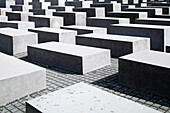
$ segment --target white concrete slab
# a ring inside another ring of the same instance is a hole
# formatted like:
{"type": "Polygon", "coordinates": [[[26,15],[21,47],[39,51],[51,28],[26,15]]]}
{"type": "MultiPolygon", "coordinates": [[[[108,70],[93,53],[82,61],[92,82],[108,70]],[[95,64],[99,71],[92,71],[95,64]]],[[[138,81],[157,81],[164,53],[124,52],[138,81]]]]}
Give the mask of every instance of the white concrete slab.
{"type": "Polygon", "coordinates": [[[88,17],[91,18],[97,19],[110,20],[118,20],[119,22],[119,24],[129,24],[130,23],[130,19],[128,18],[124,18],[110,17],[88,17]]]}
{"type": "MultiPolygon", "coordinates": [[[[44,27],[40,28],[34,28],[29,30],[44,32],[48,33],[52,33],[56,34],[56,41],[57,39],[58,38],[59,38],[59,42],[66,43],[75,44],[75,37],[77,34],[77,32],[73,30],[69,30],[61,29],[51,28],[44,27]]],[[[47,38],[46,36],[47,40],[51,38],[49,34],[49,38],[47,35],[47,38]]],[[[41,38],[40,36],[39,38],[41,38]]]]}
{"type": "Polygon", "coordinates": [[[30,113],[36,110],[40,112],[47,113],[53,113],[55,110],[59,113],[68,113],[72,112],[77,113],[160,113],[160,112],[145,106],[129,100],[115,95],[101,90],[92,86],[88,85],[84,83],[78,83],[78,84],[59,90],[48,94],[29,101],[26,103],[30,105],[30,108],[27,104],[26,109],[27,113],[30,113]]]}
{"type": "Polygon", "coordinates": [[[20,21],[0,21],[0,23],[4,24],[5,27],[10,27],[10,23],[12,27],[12,24],[16,24],[18,30],[24,31],[28,31],[29,28],[35,28],[35,23],[34,22],[20,21]],[[8,25],[5,25],[6,24],[8,25]]]}
{"type": "Polygon", "coordinates": [[[69,26],[63,26],[63,28],[67,28],[80,29],[80,30],[83,29],[88,30],[92,30],[94,34],[107,34],[107,29],[105,28],[96,27],[86,26],[79,26],[75,25],[71,25],[69,26]]]}
{"type": "Polygon", "coordinates": [[[154,65],[167,68],[170,68],[170,54],[168,53],[163,52],[151,51],[143,51],[133,54],[127,55],[120,58],[125,59],[126,59],[138,62],[141,62],[147,64],[154,65]],[[146,57],[143,57],[144,56],[146,57]]]}
{"type": "Polygon", "coordinates": [[[6,104],[19,98],[23,97],[27,95],[35,92],[46,88],[46,71],[45,69],[27,62],[20,60],[11,56],[6,55],[2,53],[0,53],[0,66],[1,64],[0,73],[0,106],[6,104]]]}
{"type": "Polygon", "coordinates": [[[5,12],[13,15],[8,15],[11,16],[10,18],[14,17],[15,19],[14,15],[20,15],[20,20],[23,21],[28,21],[28,16],[32,16],[34,14],[31,12],[26,12],[17,11],[13,11],[9,12],[5,12]]]}
{"type": "Polygon", "coordinates": [[[27,52],[27,45],[32,44],[37,44],[38,42],[38,35],[35,33],[30,32],[26,32],[11,28],[0,28],[0,37],[1,35],[0,40],[1,40],[0,44],[0,47],[1,51],[9,54],[15,55],[20,53],[27,52]]]}
{"type": "Polygon", "coordinates": [[[50,28],[61,28],[59,27],[63,26],[63,20],[64,22],[63,17],[52,16],[42,15],[34,15],[29,17],[43,18],[46,18],[50,20],[50,28]]]}
{"type": "Polygon", "coordinates": [[[36,57],[38,57],[38,60],[41,60],[39,61],[53,66],[65,68],[69,70],[84,74],[88,72],[93,71],[97,69],[101,68],[105,66],[110,65],[110,50],[106,49],[102,49],[90,47],[76,45],[63,43],[53,42],[47,42],[49,43],[44,43],[33,45],[29,45],[30,48],[28,54],[28,58],[35,60],[37,59],[36,57]],[[41,50],[46,50],[42,52],[44,53],[44,56],[39,56],[39,52],[41,52],[41,50]],[[55,59],[51,62],[50,58],[51,57],[55,59]],[[74,65],[78,62],[81,62],[77,65],[74,65]],[[59,57],[57,56],[61,56],[62,53],[63,55],[63,57],[59,57]],[[33,52],[31,49],[31,48],[34,48],[33,52]],[[46,56],[46,55],[51,56],[49,57],[46,57],[46,56]],[[68,59],[72,59],[73,60],[68,60],[68,59]],[[34,53],[35,48],[36,49],[36,50],[34,53]],[[76,69],[79,68],[78,70],[76,69]]]}

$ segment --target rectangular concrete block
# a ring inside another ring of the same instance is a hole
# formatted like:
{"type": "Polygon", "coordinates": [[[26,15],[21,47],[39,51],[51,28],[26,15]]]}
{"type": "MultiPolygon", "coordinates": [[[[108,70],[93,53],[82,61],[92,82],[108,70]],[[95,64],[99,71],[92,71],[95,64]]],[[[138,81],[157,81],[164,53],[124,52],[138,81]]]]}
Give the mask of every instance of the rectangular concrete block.
{"type": "Polygon", "coordinates": [[[169,33],[170,27],[168,26],[153,25],[139,24],[114,24],[112,25],[111,26],[109,30],[108,28],[108,33],[111,34],[124,35],[135,36],[146,37],[150,38],[151,44],[151,49],[154,50],[161,51],[165,51],[165,46],[170,43],[170,37],[169,39],[170,31],[169,33]]]}
{"type": "Polygon", "coordinates": [[[95,27],[87,26],[83,26],[72,25],[68,26],[62,26],[61,29],[65,29],[78,31],[77,32],[78,35],[83,34],[91,33],[98,34],[107,34],[107,29],[105,28],[95,27]]]}
{"type": "Polygon", "coordinates": [[[170,19],[164,18],[146,18],[142,19],[136,19],[135,23],[138,24],[144,24],[157,25],[161,25],[170,26],[170,19]]]}
{"type": "Polygon", "coordinates": [[[43,27],[45,28],[39,28],[29,29],[29,31],[33,32],[38,33],[38,43],[40,43],[54,41],[65,43],[75,44],[75,37],[77,34],[77,32],[72,30],[59,29],[53,28],[47,28],[43,27]]]}
{"type": "Polygon", "coordinates": [[[8,27],[17,29],[23,31],[28,31],[29,28],[34,28],[35,26],[34,22],[20,21],[0,21],[0,28],[8,27]]]}
{"type": "Polygon", "coordinates": [[[29,16],[29,21],[35,22],[35,27],[44,27],[57,28],[61,28],[59,27],[63,26],[63,17],[57,17],[51,16],[37,15],[32,15],[34,16],[29,16]]]}
{"type": "Polygon", "coordinates": [[[129,18],[130,19],[130,23],[135,23],[135,20],[138,18],[147,18],[147,12],[134,12],[126,11],[123,11],[119,12],[110,12],[106,15],[109,17],[114,17],[125,18],[129,18]]]}
{"type": "Polygon", "coordinates": [[[20,98],[38,91],[46,88],[46,71],[45,69],[27,62],[20,60],[11,56],[6,55],[2,53],[0,53],[0,65],[2,66],[0,70],[0,92],[0,106],[1,106],[15,100],[20,98]]]}
{"type": "Polygon", "coordinates": [[[83,83],[79,83],[74,85],[48,94],[34,99],[26,102],[26,113],[41,113],[39,112],[48,113],[54,113],[52,112],[56,111],[59,113],[69,113],[70,111],[76,113],[125,113],[161,113],[158,111],[140,104],[124,98],[107,92],[90,85],[83,83]],[[127,108],[128,105],[128,110],[127,108]]]}
{"type": "Polygon", "coordinates": [[[27,32],[21,31],[11,28],[0,28],[0,51],[11,55],[15,55],[20,53],[27,52],[27,45],[32,44],[37,44],[38,42],[38,37],[36,33],[27,32]]]}
{"type": "Polygon", "coordinates": [[[87,26],[91,26],[100,27],[108,28],[109,29],[111,24],[129,24],[130,22],[129,18],[120,18],[106,17],[88,17],[87,20],[87,26]]]}
{"type": "Polygon", "coordinates": [[[100,7],[105,8],[105,16],[106,16],[108,12],[112,12],[113,10],[113,4],[111,3],[94,3],[89,6],[91,7],[98,7],[102,8],[100,7]]]}
{"type": "Polygon", "coordinates": [[[65,27],[67,25],[76,25],[85,26],[86,24],[86,13],[84,12],[75,12],[61,11],[57,11],[59,12],[55,12],[54,11],[53,16],[59,16],[64,18],[64,23],[65,27]]]}
{"type": "Polygon", "coordinates": [[[49,43],[44,43],[36,45],[29,45],[28,48],[28,58],[35,61],[50,65],[50,66],[59,67],[78,73],[84,74],[90,72],[108,65],[110,65],[110,50],[104,49],[95,48],[82,46],[70,44],[54,42],[47,42],[49,43]]]}
{"type": "Polygon", "coordinates": [[[14,11],[10,12],[6,12],[6,16],[8,16],[8,21],[28,21],[28,16],[32,16],[34,14],[31,12],[23,12],[17,11],[14,11]]]}
{"type": "Polygon", "coordinates": [[[159,52],[155,51],[142,51],[144,52],[140,52],[124,56],[119,58],[119,83],[128,87],[129,87],[144,91],[161,96],[166,97],[164,98],[169,98],[170,92],[170,81],[169,83],[170,77],[170,54],[168,53],[159,52]]]}
{"type": "Polygon", "coordinates": [[[83,34],[85,35],[80,35],[76,36],[76,44],[86,46],[96,47],[100,48],[109,49],[111,50],[111,57],[118,57],[132,53],[134,53],[145,50],[150,50],[150,40],[146,38],[135,37],[129,36],[114,35],[100,34],[83,34]]]}
{"type": "Polygon", "coordinates": [[[16,11],[29,12],[30,9],[32,9],[32,6],[30,5],[10,5],[10,8],[12,8],[12,11],[16,11]]]}

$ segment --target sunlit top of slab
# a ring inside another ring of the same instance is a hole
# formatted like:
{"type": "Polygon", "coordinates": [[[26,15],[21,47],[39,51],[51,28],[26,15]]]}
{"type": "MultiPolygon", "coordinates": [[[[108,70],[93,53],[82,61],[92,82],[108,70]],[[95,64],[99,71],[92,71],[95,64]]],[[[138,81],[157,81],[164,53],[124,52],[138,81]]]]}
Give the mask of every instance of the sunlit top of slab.
{"type": "Polygon", "coordinates": [[[84,83],[78,83],[78,84],[59,90],[48,94],[44,96],[39,97],[28,102],[31,105],[40,111],[44,113],[55,113],[53,112],[57,111],[57,113],[71,113],[69,112],[76,113],[160,113],[160,112],[150,108],[137,103],[121,97],[115,95],[107,92],[103,91],[102,90],[86,84],[84,83]]]}
{"type": "Polygon", "coordinates": [[[13,77],[19,76],[24,74],[28,74],[39,70],[45,70],[45,69],[30,63],[23,61],[13,57],[14,56],[5,55],[7,54],[0,53],[0,66],[1,64],[0,73],[0,80],[7,79],[13,77]]]}
{"type": "Polygon", "coordinates": [[[170,26],[164,26],[158,25],[154,25],[140,24],[111,24],[111,26],[119,26],[132,27],[146,28],[160,29],[170,28],[170,26]]]}
{"type": "Polygon", "coordinates": [[[91,30],[102,29],[107,29],[105,28],[97,27],[87,26],[83,26],[75,25],[72,25],[68,26],[62,26],[68,28],[83,29],[91,30]]]}
{"type": "Polygon", "coordinates": [[[84,46],[69,44],[64,43],[52,42],[46,42],[48,43],[44,43],[33,45],[29,45],[32,47],[43,49],[51,51],[58,52],[71,55],[80,56],[80,57],[90,55],[95,54],[106,51],[110,51],[110,50],[98,48],[84,46]]]}
{"type": "Polygon", "coordinates": [[[137,53],[131,54],[130,54],[119,58],[123,59],[132,60],[138,62],[144,63],[147,64],[154,65],[162,67],[170,68],[170,54],[168,53],[153,51],[144,51],[140,52],[137,53]]]}
{"type": "Polygon", "coordinates": [[[54,28],[44,27],[41,27],[37,28],[32,28],[29,30],[34,30],[47,32],[56,33],[71,33],[72,32],[77,33],[77,32],[73,30],[61,29],[54,28]]]}
{"type": "Polygon", "coordinates": [[[19,36],[23,35],[24,37],[24,35],[35,34],[35,33],[23,31],[17,30],[19,29],[9,28],[0,28],[0,34],[3,34],[9,36],[19,36]]]}
{"type": "Polygon", "coordinates": [[[90,37],[98,39],[114,40],[123,41],[129,42],[133,42],[146,39],[148,40],[150,39],[145,38],[130,36],[116,35],[112,35],[106,34],[108,35],[102,34],[93,34],[89,33],[91,34],[78,35],[81,36],[86,37],[90,37]]]}

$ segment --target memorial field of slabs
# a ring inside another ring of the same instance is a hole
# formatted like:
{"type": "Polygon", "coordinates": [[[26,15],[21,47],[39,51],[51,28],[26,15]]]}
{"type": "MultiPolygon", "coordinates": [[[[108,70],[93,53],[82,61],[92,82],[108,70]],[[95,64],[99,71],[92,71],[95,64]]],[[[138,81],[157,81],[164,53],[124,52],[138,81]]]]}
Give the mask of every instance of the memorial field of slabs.
{"type": "Polygon", "coordinates": [[[170,0],[0,0],[0,113],[162,113],[170,113],[170,0]]]}

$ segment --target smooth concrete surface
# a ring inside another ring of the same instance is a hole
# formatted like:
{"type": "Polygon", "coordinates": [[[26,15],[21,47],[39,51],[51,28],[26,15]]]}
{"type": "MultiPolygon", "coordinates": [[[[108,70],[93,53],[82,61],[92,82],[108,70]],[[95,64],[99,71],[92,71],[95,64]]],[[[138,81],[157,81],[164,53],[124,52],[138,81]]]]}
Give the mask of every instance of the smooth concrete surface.
{"type": "Polygon", "coordinates": [[[2,53],[0,53],[0,66],[1,64],[0,73],[0,106],[1,106],[15,100],[30,94],[46,88],[46,71],[45,69],[27,62],[20,60],[11,56],[6,55],[2,53]]]}
{"type": "Polygon", "coordinates": [[[144,24],[157,25],[161,25],[170,26],[170,19],[164,18],[145,18],[141,19],[136,19],[135,23],[138,24],[144,24]]]}
{"type": "Polygon", "coordinates": [[[23,31],[28,31],[29,28],[34,28],[35,27],[35,23],[34,22],[20,21],[0,21],[0,28],[8,27],[17,29],[23,31]]]}
{"type": "Polygon", "coordinates": [[[130,23],[130,19],[128,18],[120,18],[106,17],[88,17],[87,20],[87,26],[102,27],[109,29],[111,24],[129,24],[130,23]]]}
{"type": "Polygon", "coordinates": [[[33,60],[36,61],[41,62],[45,64],[47,64],[51,66],[64,68],[64,69],[72,71],[83,74],[90,72],[108,65],[110,65],[111,61],[110,60],[110,50],[83,46],[76,45],[63,43],[53,42],[49,42],[47,43],[43,43],[35,45],[29,45],[28,48],[28,58],[33,60]]]}
{"type": "Polygon", "coordinates": [[[140,52],[124,56],[119,58],[119,83],[126,86],[133,88],[151,93],[157,95],[167,98],[170,98],[169,96],[170,94],[170,81],[169,83],[170,75],[170,54],[168,53],[153,51],[143,51],[141,52],[140,52]]]}
{"type": "Polygon", "coordinates": [[[11,55],[15,55],[20,53],[27,52],[27,45],[32,44],[37,44],[38,42],[38,35],[36,33],[26,32],[11,28],[0,28],[0,51],[11,55]]]}
{"type": "Polygon", "coordinates": [[[34,16],[29,16],[29,21],[35,22],[35,27],[44,27],[57,28],[61,28],[59,27],[63,26],[63,20],[64,22],[63,17],[48,16],[42,15],[32,15],[34,16]]]}
{"type": "Polygon", "coordinates": [[[32,16],[34,14],[31,12],[23,12],[17,11],[14,11],[10,12],[6,12],[6,16],[8,16],[8,21],[28,21],[28,16],[32,16]]]}
{"type": "Polygon", "coordinates": [[[53,28],[41,27],[43,28],[37,28],[29,29],[29,31],[33,32],[38,33],[38,43],[40,43],[54,41],[65,43],[75,44],[75,37],[77,34],[77,32],[72,30],[59,29],[53,28]]]}
{"type": "Polygon", "coordinates": [[[169,39],[170,31],[169,32],[170,28],[169,26],[152,25],[140,24],[114,24],[112,25],[111,26],[109,30],[108,28],[108,32],[109,34],[126,35],[135,36],[146,37],[150,38],[151,44],[151,49],[154,50],[161,51],[165,51],[165,48],[166,44],[170,44],[170,37],[169,39]]]}
{"type": "Polygon", "coordinates": [[[68,26],[62,26],[61,29],[67,29],[72,30],[76,30],[78,35],[83,34],[91,33],[98,34],[107,34],[107,29],[105,28],[97,27],[87,26],[83,26],[72,25],[68,26]]]}
{"type": "Polygon", "coordinates": [[[111,50],[111,57],[118,57],[132,53],[134,53],[145,50],[150,50],[150,40],[148,38],[144,38],[129,36],[114,35],[102,34],[83,34],[85,35],[80,35],[76,36],[76,44],[86,46],[96,47],[100,48],[109,49],[111,50]]]}
{"type": "Polygon", "coordinates": [[[90,85],[89,85],[82,82],[77,84],[76,84],[60,90],[56,91],[40,97],[34,99],[26,102],[26,113],[41,113],[39,112],[48,113],[52,113],[56,111],[58,112],[56,113],[68,113],[72,112],[77,113],[160,113],[160,112],[153,109],[137,103],[124,98],[107,92],[90,85]]]}
{"type": "Polygon", "coordinates": [[[120,12],[110,12],[106,15],[109,17],[113,17],[126,18],[130,18],[130,23],[135,23],[135,20],[139,18],[147,18],[147,12],[138,12],[126,11],[122,11],[120,12]]]}

